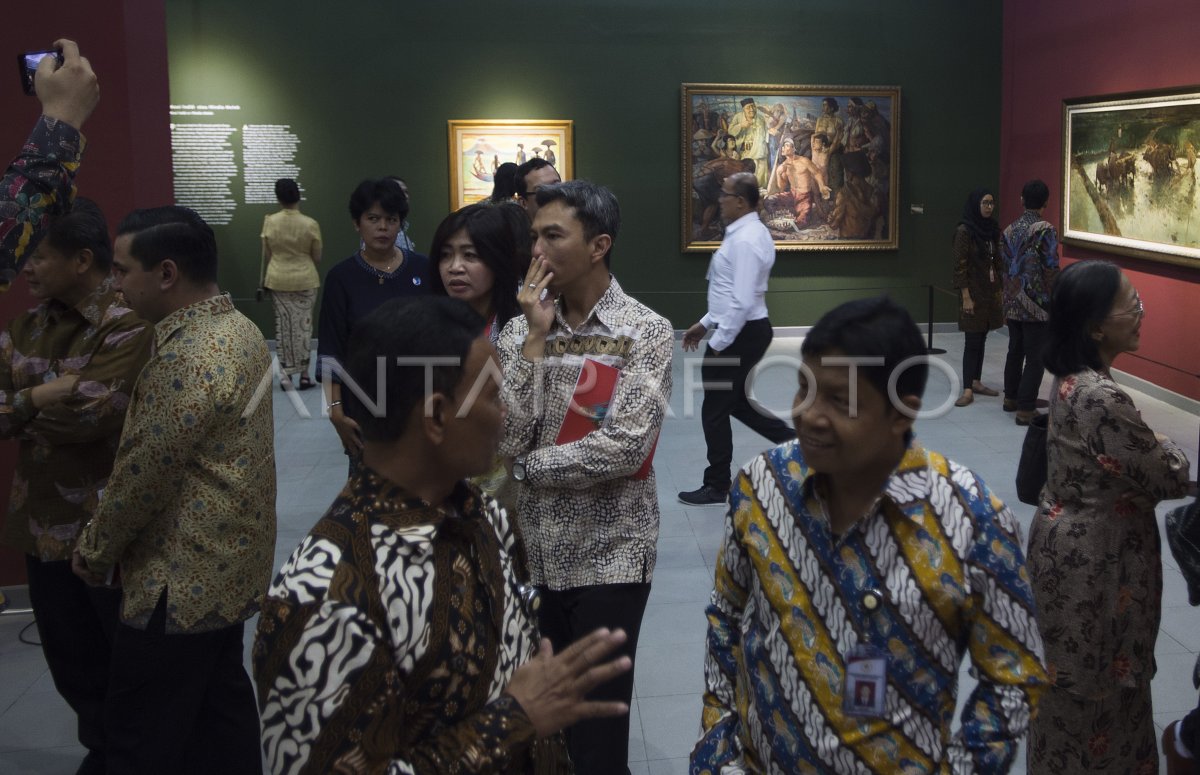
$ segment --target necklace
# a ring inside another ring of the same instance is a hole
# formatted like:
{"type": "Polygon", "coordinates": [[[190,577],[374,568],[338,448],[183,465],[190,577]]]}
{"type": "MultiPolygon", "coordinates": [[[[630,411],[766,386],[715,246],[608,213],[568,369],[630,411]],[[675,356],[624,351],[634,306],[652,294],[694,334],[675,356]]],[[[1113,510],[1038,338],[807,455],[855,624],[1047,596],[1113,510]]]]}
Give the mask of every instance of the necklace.
{"type": "Polygon", "coordinates": [[[378,278],[378,284],[382,285],[391,275],[393,271],[393,267],[390,261],[382,270],[370,263],[365,254],[365,251],[360,251],[358,255],[366,269],[378,278]]]}

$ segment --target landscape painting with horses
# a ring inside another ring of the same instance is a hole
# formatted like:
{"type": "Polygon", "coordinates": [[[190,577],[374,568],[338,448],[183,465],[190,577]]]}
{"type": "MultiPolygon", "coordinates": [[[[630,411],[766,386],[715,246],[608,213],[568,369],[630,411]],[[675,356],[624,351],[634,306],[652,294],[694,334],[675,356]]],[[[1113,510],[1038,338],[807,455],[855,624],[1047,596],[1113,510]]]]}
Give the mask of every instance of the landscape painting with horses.
{"type": "Polygon", "coordinates": [[[1182,91],[1117,95],[1099,99],[1071,100],[1064,103],[1064,242],[1184,265],[1200,266],[1200,201],[1196,168],[1200,137],[1200,87],[1182,91]]]}

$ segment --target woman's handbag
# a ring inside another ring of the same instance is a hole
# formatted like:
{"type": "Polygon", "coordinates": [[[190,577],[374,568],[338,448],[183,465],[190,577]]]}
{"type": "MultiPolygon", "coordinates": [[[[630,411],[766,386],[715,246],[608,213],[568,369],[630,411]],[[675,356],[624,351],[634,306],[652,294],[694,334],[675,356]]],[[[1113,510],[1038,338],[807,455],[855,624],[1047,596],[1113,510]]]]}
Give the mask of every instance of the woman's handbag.
{"type": "Polygon", "coordinates": [[[1019,500],[1023,503],[1038,506],[1040,492],[1047,480],[1047,435],[1049,414],[1037,413],[1028,427],[1022,448],[1016,476],[1016,487],[1019,500]]]}

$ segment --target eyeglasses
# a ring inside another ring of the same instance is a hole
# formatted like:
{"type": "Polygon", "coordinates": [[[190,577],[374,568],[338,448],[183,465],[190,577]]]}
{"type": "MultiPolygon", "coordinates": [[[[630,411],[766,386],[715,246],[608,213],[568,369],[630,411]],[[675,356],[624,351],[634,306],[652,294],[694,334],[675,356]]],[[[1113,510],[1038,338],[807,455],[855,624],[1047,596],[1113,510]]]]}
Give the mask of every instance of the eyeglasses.
{"type": "Polygon", "coordinates": [[[1110,317],[1120,317],[1130,315],[1132,315],[1140,318],[1144,316],[1144,306],[1140,296],[1135,295],[1135,304],[1131,309],[1118,313],[1111,314],[1110,317]]]}
{"type": "Polygon", "coordinates": [[[980,204],[984,207],[995,207],[995,200],[981,200],[980,204]]]}

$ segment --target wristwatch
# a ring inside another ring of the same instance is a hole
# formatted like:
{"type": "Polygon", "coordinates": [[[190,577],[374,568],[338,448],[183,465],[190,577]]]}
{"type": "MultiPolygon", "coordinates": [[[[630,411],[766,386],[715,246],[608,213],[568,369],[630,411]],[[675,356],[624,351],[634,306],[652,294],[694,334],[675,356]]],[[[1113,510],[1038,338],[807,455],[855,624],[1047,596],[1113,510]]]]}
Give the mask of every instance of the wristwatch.
{"type": "Polygon", "coordinates": [[[527,475],[526,466],[526,455],[520,455],[514,459],[511,470],[513,479],[516,481],[521,482],[525,480],[527,475]]]}

